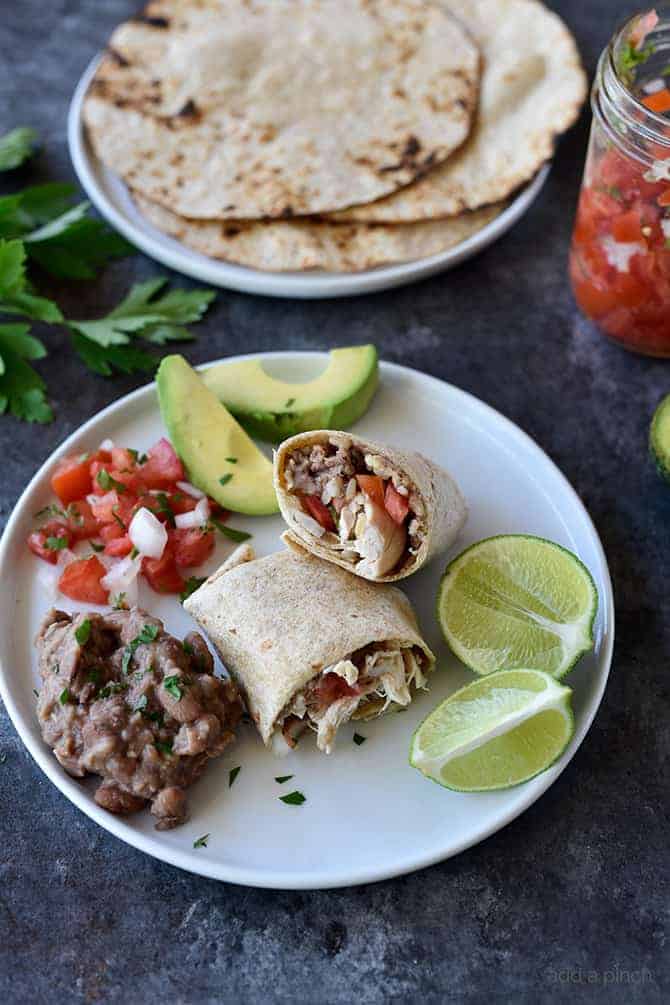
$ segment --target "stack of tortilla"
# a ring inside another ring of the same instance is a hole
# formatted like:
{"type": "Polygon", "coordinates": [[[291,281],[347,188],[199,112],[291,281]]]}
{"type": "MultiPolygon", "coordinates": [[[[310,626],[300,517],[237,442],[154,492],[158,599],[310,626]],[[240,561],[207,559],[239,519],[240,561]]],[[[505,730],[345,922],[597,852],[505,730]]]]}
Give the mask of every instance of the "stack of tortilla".
{"type": "Polygon", "coordinates": [[[574,40],[560,19],[535,0],[152,0],[142,15],[117,27],[96,73],[84,106],[84,119],[95,154],[127,183],[143,216],[157,228],[204,255],[270,271],[320,269],[349,272],[429,256],[462,242],[501,212],[511,194],[530,179],[552,155],[555,138],[572,124],[585,97],[586,82],[574,40]]]}

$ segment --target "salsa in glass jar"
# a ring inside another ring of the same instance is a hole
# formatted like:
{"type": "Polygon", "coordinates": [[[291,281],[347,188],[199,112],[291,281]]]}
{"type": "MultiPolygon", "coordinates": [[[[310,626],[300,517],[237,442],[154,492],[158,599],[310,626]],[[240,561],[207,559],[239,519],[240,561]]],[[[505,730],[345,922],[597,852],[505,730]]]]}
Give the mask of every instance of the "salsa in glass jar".
{"type": "Polygon", "coordinates": [[[570,273],[573,289],[579,308],[609,337],[630,350],[649,355],[670,357],[670,9],[659,8],[631,18],[616,35],[601,57],[592,94],[593,124],[570,254],[570,273]]]}

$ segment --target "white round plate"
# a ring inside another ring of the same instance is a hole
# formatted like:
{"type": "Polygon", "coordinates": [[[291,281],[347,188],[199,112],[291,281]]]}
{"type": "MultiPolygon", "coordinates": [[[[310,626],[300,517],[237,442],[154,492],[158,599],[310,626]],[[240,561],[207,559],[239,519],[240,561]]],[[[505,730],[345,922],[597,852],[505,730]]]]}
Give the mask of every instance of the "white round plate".
{"type": "MultiPolygon", "coordinates": [[[[584,738],[603,695],[611,659],[614,629],[612,592],[606,560],[596,532],[578,496],[548,456],[516,426],[476,398],[437,379],[394,364],[381,363],[381,386],[369,412],[355,427],[359,434],[423,451],[452,471],[470,504],[469,522],[456,548],[401,584],[415,604],[425,636],[439,659],[428,693],[422,692],[407,711],[355,727],[367,740],[362,746],[353,744],[354,726],[343,726],[333,755],[320,754],[309,736],[285,759],[278,760],[264,748],[252,727],[242,727],[238,741],[208,768],[203,778],[190,790],[191,821],[170,832],[156,832],[148,811],[120,819],[99,808],[93,800],[94,781],[78,782],[67,775],[41,740],[34,709],[33,688],[39,685],[32,642],[43,616],[53,602],[39,581],[46,564],[29,553],[25,543],[35,512],[50,501],[49,478],[57,459],[67,453],[93,449],[106,438],[144,451],[163,433],[154,384],[138,390],[99,413],[64,442],[32,480],[12,514],[0,546],[0,574],[4,598],[0,610],[0,693],[21,737],[39,766],[68,798],[106,830],[158,859],[209,877],[259,887],[310,889],[365,883],[412,871],[457,853],[500,829],[535,801],[561,773],[584,738]],[[566,681],[574,688],[575,735],[563,758],[545,773],[514,789],[486,794],[461,794],[439,787],[407,764],[409,741],[416,726],[438,702],[474,677],[448,652],[433,614],[438,581],[448,559],[475,540],[509,531],[536,534],[556,541],[577,553],[593,574],[600,600],[594,651],[582,660],[566,681]],[[278,796],[294,789],[302,791],[307,800],[300,808],[282,803],[278,796]],[[210,833],[208,847],[193,849],[193,840],[210,833]],[[230,768],[242,766],[232,789],[228,784],[230,768]],[[278,786],[274,776],[294,775],[289,784],[278,786]]],[[[322,371],[327,357],[324,353],[271,353],[261,357],[272,373],[302,379],[322,371]]],[[[249,531],[260,556],[281,548],[282,518],[231,517],[231,525],[249,531]]],[[[141,604],[164,620],[168,630],[181,636],[194,626],[175,598],[156,595],[144,584],[141,604]]],[[[207,570],[213,570],[234,545],[221,543],[207,570]]],[[[59,600],[67,610],[78,607],[64,597],[59,600]]]]}
{"type": "Polygon", "coordinates": [[[183,274],[216,286],[257,294],[305,299],[357,295],[401,286],[456,266],[484,249],[508,231],[529,208],[543,187],[551,166],[545,165],[530,184],[524,188],[503,212],[489,224],[457,246],[424,259],[347,274],[322,271],[306,272],[265,272],[213,259],[192,250],[155,228],[139,213],[124,183],[95,157],[86,138],[82,118],[83,100],[101,57],[97,55],[82,76],[73,95],[68,116],[68,142],[72,163],[81,185],[102,216],[134,245],[155,260],[183,274]]]}

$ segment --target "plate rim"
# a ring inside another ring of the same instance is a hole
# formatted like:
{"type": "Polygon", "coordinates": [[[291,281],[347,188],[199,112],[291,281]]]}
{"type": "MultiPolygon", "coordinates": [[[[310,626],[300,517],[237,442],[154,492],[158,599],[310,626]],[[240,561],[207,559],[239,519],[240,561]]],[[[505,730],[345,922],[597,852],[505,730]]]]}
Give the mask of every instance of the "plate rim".
{"type": "MultiPolygon", "coordinates": [[[[289,873],[276,869],[259,876],[256,869],[216,863],[203,858],[201,862],[193,862],[187,851],[154,844],[156,838],[130,828],[123,819],[108,814],[91,800],[90,795],[65,773],[41,740],[33,738],[12,695],[9,682],[11,673],[5,665],[0,646],[0,695],[17,734],[37,765],[65,797],[108,833],[157,860],[204,877],[260,889],[313,890],[355,886],[395,878],[447,860],[476,845],[508,825],[538,800],[557,779],[572,760],[590,729],[602,702],[611,669],[615,632],[614,595],[609,567],[599,534],[581,498],[558,466],[536,441],[513,421],[475,395],[433,375],[399,363],[380,361],[380,370],[401,376],[408,371],[442,393],[445,385],[449,393],[462,398],[496,420],[512,439],[536,449],[571,494],[591,536],[601,567],[603,595],[600,599],[604,626],[599,678],[592,706],[577,727],[567,750],[556,764],[525,784],[530,787],[525,796],[495,818],[449,848],[417,856],[408,855],[391,867],[367,867],[348,876],[310,873],[289,873]]],[[[152,381],[110,403],[79,426],[45,459],[22,492],[13,508],[0,539],[0,578],[10,560],[15,536],[29,498],[41,485],[56,461],[70,450],[72,443],[100,423],[155,394],[156,382],[152,381]]],[[[254,359],[303,358],[327,358],[329,352],[316,350],[285,350],[224,357],[198,365],[196,369],[203,370],[220,363],[254,359]]]]}
{"type": "MultiPolygon", "coordinates": [[[[85,96],[103,53],[99,52],[91,60],[78,82],[70,102],[67,118],[67,141],[72,166],[80,184],[100,214],[134,246],[157,262],[193,279],[241,292],[287,298],[312,299],[363,295],[406,285],[454,267],[483,250],[503,236],[529,210],[544,186],[552,166],[552,159],[544,163],[533,177],[511,200],[509,204],[496,218],[458,245],[428,257],[351,273],[315,272],[269,272],[206,257],[181,245],[174,248],[140,229],[116,207],[97,180],[93,166],[97,161],[84,135],[82,108],[85,96]]],[[[177,246],[177,241],[164,235],[177,246]]]]}

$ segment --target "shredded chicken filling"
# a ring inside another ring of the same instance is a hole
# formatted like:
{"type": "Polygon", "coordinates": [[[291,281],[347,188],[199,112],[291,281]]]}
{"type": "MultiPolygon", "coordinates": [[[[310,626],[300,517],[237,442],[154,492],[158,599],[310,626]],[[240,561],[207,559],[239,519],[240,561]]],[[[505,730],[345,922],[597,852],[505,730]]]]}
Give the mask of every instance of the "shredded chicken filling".
{"type": "Polygon", "coordinates": [[[351,719],[367,719],[381,714],[391,703],[404,708],[411,702],[414,690],[425,687],[425,656],[417,648],[405,648],[392,643],[378,643],[364,648],[351,656],[327,667],[301,691],[297,693],[279,717],[276,729],[290,747],[294,747],[300,734],[307,728],[315,730],[317,747],[326,753],[332,753],[338,728],[351,719]]]}
{"type": "Polygon", "coordinates": [[[402,566],[408,557],[417,554],[424,532],[424,505],[416,489],[402,473],[382,456],[363,452],[352,444],[333,438],[327,443],[314,445],[295,451],[288,459],[284,475],[287,487],[297,498],[298,504],[293,513],[294,520],[306,531],[356,565],[359,574],[374,578],[386,575],[402,566]]]}

